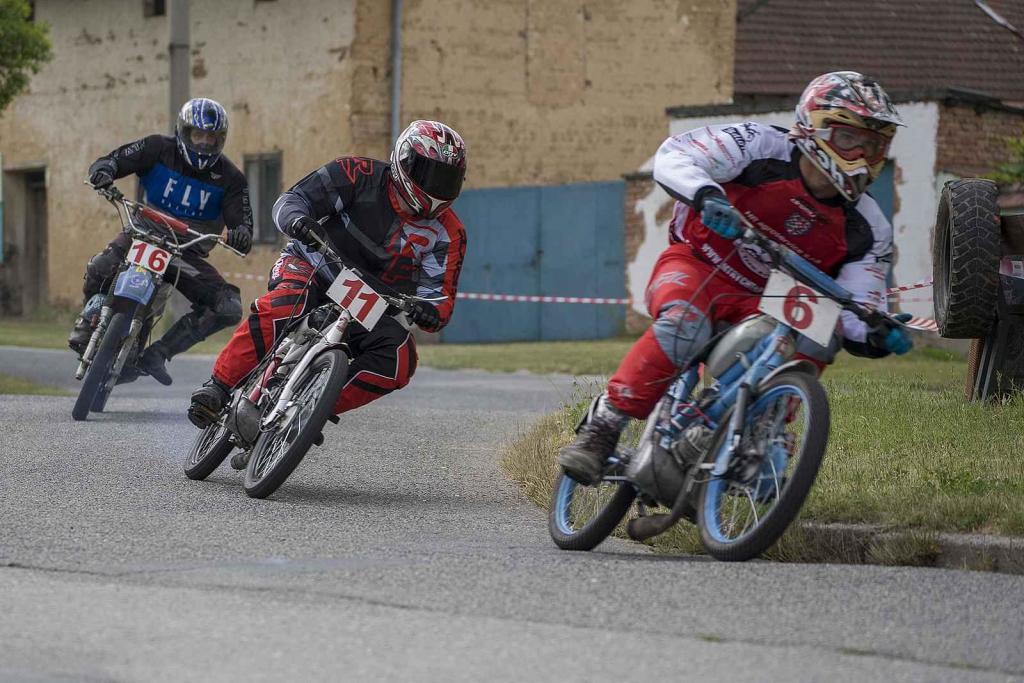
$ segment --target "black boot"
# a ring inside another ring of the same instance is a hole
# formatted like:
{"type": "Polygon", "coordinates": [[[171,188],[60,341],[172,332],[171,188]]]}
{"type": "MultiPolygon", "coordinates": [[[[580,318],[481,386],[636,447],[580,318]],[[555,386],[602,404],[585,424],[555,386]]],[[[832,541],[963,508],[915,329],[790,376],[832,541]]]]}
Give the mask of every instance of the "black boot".
{"type": "Polygon", "coordinates": [[[198,428],[205,429],[217,420],[230,398],[230,389],[213,377],[192,393],[191,398],[191,403],[188,410],[188,418],[198,428]]]}
{"type": "Polygon", "coordinates": [[[83,354],[88,345],[93,331],[93,327],[90,320],[87,320],[83,315],[79,315],[76,319],[72,330],[68,338],[68,346],[79,355],[83,354]]]}
{"type": "Polygon", "coordinates": [[[161,384],[167,386],[171,385],[173,381],[166,368],[165,365],[169,357],[161,341],[158,341],[149,346],[140,357],[137,363],[139,369],[152,377],[161,384]]]}
{"type": "Polygon", "coordinates": [[[614,451],[620,435],[630,418],[612,406],[603,396],[597,403],[589,420],[580,429],[574,442],[562,449],[557,460],[566,475],[585,485],[593,485],[600,482],[606,460],[614,451]]]}

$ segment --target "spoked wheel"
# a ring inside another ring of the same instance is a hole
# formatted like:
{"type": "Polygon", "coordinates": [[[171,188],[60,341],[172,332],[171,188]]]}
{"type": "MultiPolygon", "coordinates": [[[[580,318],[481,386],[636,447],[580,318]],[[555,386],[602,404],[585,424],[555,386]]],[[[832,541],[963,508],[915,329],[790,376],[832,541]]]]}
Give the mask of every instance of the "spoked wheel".
{"type": "Polygon", "coordinates": [[[613,466],[611,470],[620,476],[602,480],[597,486],[584,486],[562,473],[556,481],[549,517],[549,532],[556,545],[565,550],[591,550],[611,534],[627,513],[636,495],[636,490],[633,485],[621,479],[621,473],[613,466]]]}
{"type": "MultiPolygon", "coordinates": [[[[766,383],[748,408],[742,440],[725,475],[708,481],[703,487],[698,508],[698,523],[703,545],[711,556],[724,561],[743,561],[756,557],[777,541],[798,513],[814,482],[827,446],[830,419],[827,395],[817,378],[803,372],[785,372],[766,383]]],[[[726,447],[724,436],[727,430],[724,423],[711,450],[712,458],[726,447]]]]}
{"type": "Polygon", "coordinates": [[[344,385],[348,370],[348,357],[339,349],[330,349],[317,357],[307,369],[305,375],[296,385],[289,407],[272,428],[261,433],[254,447],[246,470],[243,487],[250,497],[265,498],[275,491],[288,477],[320,434],[327,420],[333,412],[333,406],[344,385]]]}
{"type": "MultiPolygon", "coordinates": [[[[72,411],[73,419],[77,421],[85,420],[93,406],[98,394],[106,384],[117,357],[118,351],[129,329],[131,318],[123,312],[117,312],[111,319],[83,379],[79,394],[72,411]]],[[[106,398],[104,396],[101,403],[105,406],[106,398]]]]}
{"type": "Polygon", "coordinates": [[[203,480],[213,472],[224,460],[233,448],[230,438],[230,433],[222,419],[205,428],[196,439],[185,461],[184,468],[185,475],[191,480],[203,480]]]}

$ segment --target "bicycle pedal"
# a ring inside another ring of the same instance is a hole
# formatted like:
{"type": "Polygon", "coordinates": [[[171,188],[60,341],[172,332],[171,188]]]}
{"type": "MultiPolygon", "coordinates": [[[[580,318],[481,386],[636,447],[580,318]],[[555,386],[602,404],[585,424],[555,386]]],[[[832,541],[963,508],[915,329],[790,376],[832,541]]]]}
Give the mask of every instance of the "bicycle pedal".
{"type": "Polygon", "coordinates": [[[317,446],[322,446],[324,442],[324,437],[322,432],[319,432],[313,441],[313,444],[317,446]]]}
{"type": "Polygon", "coordinates": [[[340,417],[337,415],[329,415],[327,419],[334,424],[338,424],[340,421],[340,417]]]}

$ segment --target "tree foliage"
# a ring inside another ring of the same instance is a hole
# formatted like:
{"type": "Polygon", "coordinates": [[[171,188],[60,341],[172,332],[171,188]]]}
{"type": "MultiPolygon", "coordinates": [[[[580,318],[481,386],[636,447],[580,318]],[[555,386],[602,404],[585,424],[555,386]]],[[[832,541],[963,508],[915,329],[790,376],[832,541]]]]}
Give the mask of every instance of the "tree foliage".
{"type": "Polygon", "coordinates": [[[31,11],[28,0],[0,0],[0,111],[4,110],[16,96],[27,88],[31,74],[37,73],[42,66],[52,58],[51,46],[46,25],[30,21],[31,11]]]}
{"type": "Polygon", "coordinates": [[[1012,160],[997,166],[995,170],[986,177],[1002,184],[1019,184],[1024,183],[1024,134],[1020,137],[1007,139],[1007,146],[1012,160]]]}

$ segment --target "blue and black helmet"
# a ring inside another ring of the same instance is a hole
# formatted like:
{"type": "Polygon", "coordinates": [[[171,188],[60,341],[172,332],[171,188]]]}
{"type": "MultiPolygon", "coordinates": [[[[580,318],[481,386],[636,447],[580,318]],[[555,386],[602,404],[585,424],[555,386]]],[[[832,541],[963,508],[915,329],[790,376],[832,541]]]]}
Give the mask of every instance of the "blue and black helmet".
{"type": "Polygon", "coordinates": [[[214,164],[222,153],[226,139],[228,127],[228,120],[224,108],[214,100],[203,98],[194,98],[185,103],[179,113],[175,128],[177,143],[181,152],[191,166],[198,170],[202,170],[214,164]]]}

